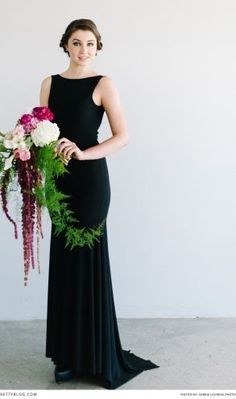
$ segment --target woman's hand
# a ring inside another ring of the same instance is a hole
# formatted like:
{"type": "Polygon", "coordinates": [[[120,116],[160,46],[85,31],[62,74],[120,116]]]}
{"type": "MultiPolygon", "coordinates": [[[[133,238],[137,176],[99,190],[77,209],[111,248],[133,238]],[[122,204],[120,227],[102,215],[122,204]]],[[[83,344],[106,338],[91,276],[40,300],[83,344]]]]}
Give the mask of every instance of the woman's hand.
{"type": "Polygon", "coordinates": [[[84,160],[85,158],[84,152],[80,150],[75,143],[64,137],[60,139],[59,139],[56,146],[56,151],[58,155],[63,161],[67,166],[68,163],[72,157],[78,160],[84,160]]]}

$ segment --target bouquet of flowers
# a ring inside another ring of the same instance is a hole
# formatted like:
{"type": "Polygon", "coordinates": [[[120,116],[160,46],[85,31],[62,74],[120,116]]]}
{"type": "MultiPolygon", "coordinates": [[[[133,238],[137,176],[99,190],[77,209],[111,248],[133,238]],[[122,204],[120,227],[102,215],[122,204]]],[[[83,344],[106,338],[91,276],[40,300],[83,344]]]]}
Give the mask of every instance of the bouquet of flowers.
{"type": "Polygon", "coordinates": [[[69,173],[62,158],[58,157],[55,150],[60,131],[56,123],[51,122],[55,116],[48,107],[34,107],[30,112],[23,115],[19,118],[14,129],[4,134],[0,131],[0,195],[3,212],[14,227],[15,238],[18,238],[17,224],[9,214],[8,204],[10,192],[19,189],[22,201],[21,208],[21,224],[23,243],[24,275],[24,283],[26,287],[30,266],[35,269],[34,238],[36,232],[37,244],[37,256],[38,270],[40,274],[39,251],[39,245],[40,237],[43,238],[42,225],[42,209],[47,208],[55,228],[55,234],[65,233],[66,245],[71,249],[77,246],[92,245],[102,233],[104,221],[94,229],[79,228],[79,221],[75,219],[65,200],[68,196],[59,191],[56,186],[55,178],[65,173],[69,173]]]}

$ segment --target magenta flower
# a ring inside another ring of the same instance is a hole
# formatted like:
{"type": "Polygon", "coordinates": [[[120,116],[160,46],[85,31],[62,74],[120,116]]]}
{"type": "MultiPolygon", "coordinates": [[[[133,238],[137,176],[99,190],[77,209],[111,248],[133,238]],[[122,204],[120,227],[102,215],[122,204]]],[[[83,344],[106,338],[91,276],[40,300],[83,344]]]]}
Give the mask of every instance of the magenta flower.
{"type": "Polygon", "coordinates": [[[29,124],[31,122],[32,116],[31,114],[23,114],[21,118],[19,119],[20,123],[24,126],[25,124],[29,124]]]}
{"type": "Polygon", "coordinates": [[[33,115],[29,114],[25,114],[19,119],[19,123],[22,125],[26,132],[29,132],[35,128],[37,124],[37,120],[33,115]]]}
{"type": "Polygon", "coordinates": [[[39,121],[48,120],[50,121],[51,120],[54,118],[54,114],[52,112],[48,107],[44,106],[42,107],[34,107],[32,111],[32,115],[38,119],[39,121]]]}

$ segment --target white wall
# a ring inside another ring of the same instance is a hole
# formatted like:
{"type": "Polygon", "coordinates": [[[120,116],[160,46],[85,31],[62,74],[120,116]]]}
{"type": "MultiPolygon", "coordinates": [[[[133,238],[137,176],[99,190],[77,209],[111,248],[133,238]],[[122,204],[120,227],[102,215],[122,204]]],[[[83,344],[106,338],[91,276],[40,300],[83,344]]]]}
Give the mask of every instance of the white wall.
{"type": "MultiPolygon", "coordinates": [[[[55,1],[13,1],[1,2],[0,22],[1,26],[0,45],[2,56],[0,67],[0,99],[1,111],[0,131],[10,130],[19,116],[29,107],[37,105],[41,80],[46,76],[64,71],[67,67],[69,59],[59,46],[60,37],[68,23],[77,18],[90,18],[95,21],[102,35],[104,49],[98,55],[94,69],[113,78],[119,89],[131,133],[131,140],[128,146],[107,158],[110,174],[112,197],[108,220],[109,248],[117,317],[201,317],[236,316],[236,164],[235,159],[236,145],[235,112],[236,78],[236,2],[232,0],[149,0],[137,3],[133,0],[80,2],[72,0],[61,5],[55,1]]],[[[46,318],[47,283],[50,221],[44,220],[45,239],[41,243],[42,274],[31,270],[28,288],[23,287],[23,266],[20,242],[14,242],[12,227],[1,213],[0,319],[46,318]]],[[[110,137],[110,131],[105,115],[100,131],[100,139],[110,137]]]]}

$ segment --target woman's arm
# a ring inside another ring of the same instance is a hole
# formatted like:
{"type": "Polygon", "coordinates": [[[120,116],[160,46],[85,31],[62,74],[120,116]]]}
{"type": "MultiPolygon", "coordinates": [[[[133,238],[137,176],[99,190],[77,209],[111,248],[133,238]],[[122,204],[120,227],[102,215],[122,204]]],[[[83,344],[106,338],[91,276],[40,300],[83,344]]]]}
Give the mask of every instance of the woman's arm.
{"type": "Polygon", "coordinates": [[[101,102],[107,115],[110,126],[111,127],[112,137],[94,146],[88,148],[82,151],[73,143],[66,138],[62,138],[59,140],[58,153],[63,155],[64,158],[68,159],[72,156],[79,160],[89,160],[102,158],[116,151],[127,144],[129,140],[129,134],[128,129],[117,88],[113,82],[109,77],[106,76],[101,78],[98,84],[101,87],[98,87],[101,94],[101,102]]]}
{"type": "Polygon", "coordinates": [[[50,76],[48,77],[47,77],[42,81],[40,91],[40,106],[47,106],[48,108],[48,100],[50,91],[51,83],[51,76],[50,76]]]}

